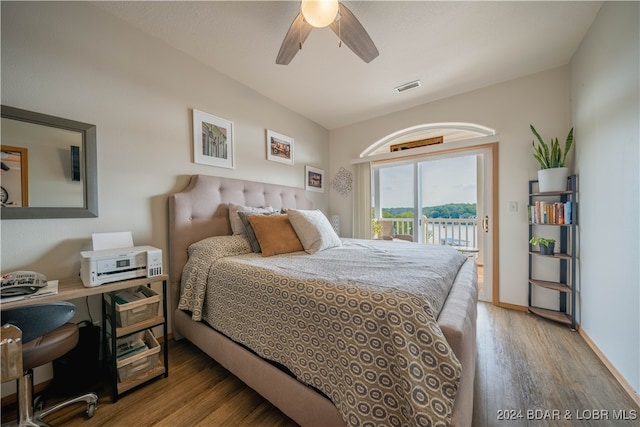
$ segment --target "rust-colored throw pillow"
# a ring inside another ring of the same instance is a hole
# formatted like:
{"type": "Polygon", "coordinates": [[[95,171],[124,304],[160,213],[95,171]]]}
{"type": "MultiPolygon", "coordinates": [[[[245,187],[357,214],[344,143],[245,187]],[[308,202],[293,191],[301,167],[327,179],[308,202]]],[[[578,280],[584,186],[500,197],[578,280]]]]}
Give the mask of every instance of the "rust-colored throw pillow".
{"type": "Polygon", "coordinates": [[[248,219],[254,231],[261,248],[262,256],[268,256],[301,251],[305,251],[286,214],[273,214],[271,215],[249,215],[248,219]]]}

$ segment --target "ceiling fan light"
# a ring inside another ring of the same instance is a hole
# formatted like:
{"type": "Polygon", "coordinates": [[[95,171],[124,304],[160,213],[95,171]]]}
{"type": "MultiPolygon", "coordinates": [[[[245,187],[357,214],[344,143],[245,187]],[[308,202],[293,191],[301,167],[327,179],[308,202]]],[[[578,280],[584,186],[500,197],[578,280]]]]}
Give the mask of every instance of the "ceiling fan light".
{"type": "Polygon", "coordinates": [[[337,0],[301,0],[301,11],[306,21],[312,26],[320,28],[330,25],[335,19],[338,13],[339,5],[337,0]]]}

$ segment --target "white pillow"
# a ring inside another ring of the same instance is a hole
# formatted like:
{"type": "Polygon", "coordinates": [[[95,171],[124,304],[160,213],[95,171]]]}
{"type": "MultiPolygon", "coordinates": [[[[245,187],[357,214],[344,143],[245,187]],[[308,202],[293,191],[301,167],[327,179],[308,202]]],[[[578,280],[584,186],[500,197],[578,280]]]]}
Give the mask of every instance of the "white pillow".
{"type": "Polygon", "coordinates": [[[311,254],[326,249],[334,247],[341,246],[342,242],[332,227],[329,221],[323,213],[319,210],[304,210],[288,209],[287,214],[292,225],[306,252],[311,254]]]}
{"type": "Polygon", "coordinates": [[[243,223],[238,214],[239,211],[244,212],[248,214],[255,214],[274,213],[276,212],[274,208],[270,206],[264,207],[253,207],[240,205],[232,203],[228,203],[229,213],[229,218],[233,236],[234,235],[246,235],[245,227],[243,223]]]}

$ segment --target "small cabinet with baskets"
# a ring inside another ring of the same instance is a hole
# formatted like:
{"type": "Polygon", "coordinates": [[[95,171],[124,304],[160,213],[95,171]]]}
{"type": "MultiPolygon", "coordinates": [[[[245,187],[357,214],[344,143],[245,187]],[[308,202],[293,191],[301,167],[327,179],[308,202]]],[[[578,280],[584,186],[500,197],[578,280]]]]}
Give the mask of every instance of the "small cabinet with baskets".
{"type": "Polygon", "coordinates": [[[135,279],[119,282],[118,289],[103,294],[103,340],[105,344],[105,358],[108,362],[112,388],[112,401],[116,402],[121,394],[162,375],[168,376],[167,320],[166,316],[167,274],[155,277],[135,279]],[[163,341],[159,343],[152,330],[158,327],[162,328],[163,341]],[[162,282],[162,296],[151,289],[151,284],[162,282]]]}
{"type": "Polygon", "coordinates": [[[538,180],[529,180],[529,239],[552,236],[555,241],[555,251],[549,255],[535,247],[530,242],[529,252],[528,309],[530,313],[576,328],[576,281],[578,207],[577,192],[577,175],[570,175],[567,181],[567,189],[563,191],[545,192],[538,192],[538,180]],[[558,293],[558,308],[544,308],[539,306],[536,296],[541,288],[558,293]]]}

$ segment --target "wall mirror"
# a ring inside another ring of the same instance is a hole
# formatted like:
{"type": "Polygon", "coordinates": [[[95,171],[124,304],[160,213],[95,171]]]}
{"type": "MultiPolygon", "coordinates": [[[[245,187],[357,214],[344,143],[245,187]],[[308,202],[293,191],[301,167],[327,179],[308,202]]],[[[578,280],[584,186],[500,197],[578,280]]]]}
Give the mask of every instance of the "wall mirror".
{"type": "Polygon", "coordinates": [[[94,125],[24,110],[2,105],[1,110],[1,161],[0,198],[1,202],[0,215],[2,219],[69,218],[98,217],[96,125],[94,125]]]}

